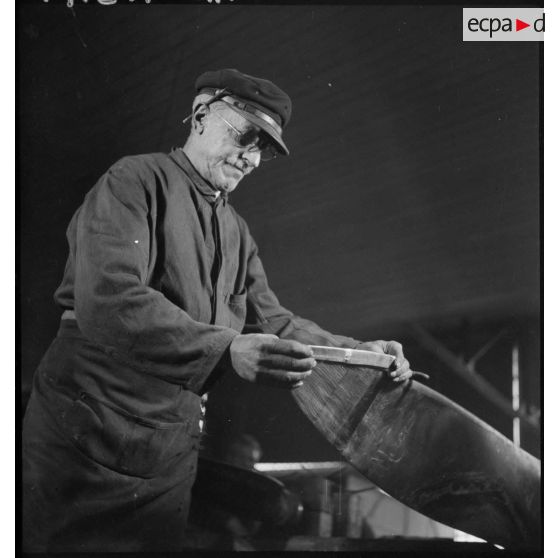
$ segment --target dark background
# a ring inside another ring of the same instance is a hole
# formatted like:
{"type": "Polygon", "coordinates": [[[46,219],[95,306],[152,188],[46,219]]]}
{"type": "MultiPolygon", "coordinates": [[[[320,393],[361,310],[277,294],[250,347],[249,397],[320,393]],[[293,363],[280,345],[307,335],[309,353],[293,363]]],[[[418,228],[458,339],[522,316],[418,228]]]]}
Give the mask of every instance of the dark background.
{"type": "MultiPolygon", "coordinates": [[[[29,388],[34,370],[56,332],[61,313],[51,298],[62,277],[66,256],[65,227],[86,193],[112,162],[125,155],[171,149],[183,145],[188,131],[180,122],[189,113],[195,78],[205,70],[232,67],[273,80],[291,95],[295,111],[285,134],[292,156],[261,165],[234,193],[231,203],[248,222],[259,247],[272,286],[284,306],[332,331],[361,339],[394,338],[403,341],[413,368],[431,373],[430,384],[511,437],[511,419],[470,388],[419,342],[410,325],[424,327],[465,361],[498,334],[505,331],[477,364],[478,372],[511,399],[511,347],[519,346],[523,404],[535,415],[540,404],[540,240],[539,236],[540,166],[540,47],[538,43],[463,43],[461,6],[301,5],[284,6],[238,5],[223,0],[223,4],[165,5],[155,2],[104,6],[76,1],[74,8],[41,2],[18,6],[20,263],[21,368],[23,389],[29,388]]],[[[298,411],[289,394],[247,385],[230,375],[209,395],[208,446],[231,433],[250,432],[261,441],[265,461],[336,459],[336,454],[298,411]]],[[[524,425],[521,441],[526,449],[539,456],[539,431],[524,425]]]]}

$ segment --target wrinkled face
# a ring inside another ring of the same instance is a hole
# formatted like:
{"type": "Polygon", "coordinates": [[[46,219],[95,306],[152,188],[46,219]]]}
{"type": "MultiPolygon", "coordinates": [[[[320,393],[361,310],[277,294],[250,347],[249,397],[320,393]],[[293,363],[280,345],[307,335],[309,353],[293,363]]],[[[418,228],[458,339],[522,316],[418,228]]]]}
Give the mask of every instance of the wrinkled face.
{"type": "Polygon", "coordinates": [[[230,125],[242,133],[255,127],[235,111],[225,106],[219,106],[211,105],[204,119],[204,128],[198,139],[202,154],[201,168],[200,172],[205,179],[219,191],[231,193],[243,178],[260,165],[260,152],[256,149],[243,147],[238,144],[237,135],[230,125]],[[224,122],[223,117],[228,123],[224,122]]]}

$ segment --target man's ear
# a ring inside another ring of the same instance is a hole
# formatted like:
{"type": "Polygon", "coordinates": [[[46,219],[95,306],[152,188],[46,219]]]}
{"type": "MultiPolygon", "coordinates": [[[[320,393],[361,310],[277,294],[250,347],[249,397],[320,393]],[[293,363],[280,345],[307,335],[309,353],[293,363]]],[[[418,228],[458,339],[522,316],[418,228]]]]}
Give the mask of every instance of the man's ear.
{"type": "Polygon", "coordinates": [[[192,123],[193,127],[197,133],[202,134],[205,126],[205,120],[209,111],[209,107],[204,103],[200,103],[193,107],[193,112],[192,123]]]}

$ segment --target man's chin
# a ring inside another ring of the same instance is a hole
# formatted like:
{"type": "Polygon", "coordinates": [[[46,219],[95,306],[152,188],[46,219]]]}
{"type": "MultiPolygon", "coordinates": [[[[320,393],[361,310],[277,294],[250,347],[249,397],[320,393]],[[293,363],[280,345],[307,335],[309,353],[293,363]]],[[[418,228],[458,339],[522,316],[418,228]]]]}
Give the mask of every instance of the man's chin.
{"type": "Polygon", "coordinates": [[[217,185],[217,189],[225,193],[230,193],[235,190],[241,180],[241,178],[226,177],[225,179],[221,180],[219,184],[217,185]]]}
{"type": "Polygon", "coordinates": [[[238,184],[233,184],[235,185],[229,185],[226,187],[221,189],[222,192],[225,193],[229,194],[233,192],[236,189],[237,185],[238,184]]]}

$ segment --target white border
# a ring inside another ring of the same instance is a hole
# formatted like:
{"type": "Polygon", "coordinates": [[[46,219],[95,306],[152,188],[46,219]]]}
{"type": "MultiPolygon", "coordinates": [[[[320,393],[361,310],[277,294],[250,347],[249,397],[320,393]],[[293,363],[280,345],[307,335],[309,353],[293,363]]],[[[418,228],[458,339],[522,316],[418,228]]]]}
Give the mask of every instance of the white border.
{"type": "MultiPolygon", "coordinates": [[[[552,16],[558,12],[552,2],[547,2],[545,8],[546,22],[550,27],[545,33],[545,122],[544,145],[545,155],[544,223],[545,265],[544,312],[544,389],[545,446],[544,451],[545,473],[545,550],[551,555],[558,546],[553,535],[552,513],[557,494],[557,482],[554,474],[555,456],[554,437],[550,434],[556,419],[557,373],[553,366],[553,353],[555,325],[558,314],[558,278],[555,242],[556,236],[558,184],[555,160],[558,152],[555,138],[556,106],[553,100],[557,98],[556,79],[549,69],[556,64],[556,19],[552,16]]],[[[4,370],[2,386],[4,395],[0,411],[4,430],[3,445],[9,449],[3,455],[1,472],[4,480],[3,504],[0,536],[2,541],[2,553],[7,556],[15,555],[15,481],[15,376],[12,372],[15,368],[15,193],[15,142],[13,136],[15,128],[15,87],[9,85],[2,88],[2,112],[3,132],[2,136],[3,174],[3,205],[8,208],[0,225],[3,244],[3,260],[8,262],[7,270],[2,277],[2,285],[6,303],[2,309],[2,320],[1,351],[4,370]]],[[[3,74],[15,77],[15,3],[7,2],[3,6],[2,31],[0,35],[3,74]]]]}
{"type": "Polygon", "coordinates": [[[556,324],[558,275],[556,263],[556,245],[557,220],[556,215],[558,195],[557,189],[556,156],[557,151],[556,134],[557,113],[555,100],[558,93],[556,85],[555,73],[550,70],[556,62],[557,29],[555,24],[558,11],[552,2],[546,2],[545,9],[544,84],[544,151],[545,155],[544,168],[544,289],[544,344],[545,350],[543,356],[544,368],[544,441],[544,485],[545,553],[552,557],[558,547],[552,519],[557,495],[557,481],[554,473],[556,462],[555,440],[551,433],[556,422],[556,395],[558,384],[553,364],[553,350],[555,343],[556,324]],[[550,32],[545,28],[548,23],[550,32]]]}
{"type": "Polygon", "coordinates": [[[3,394],[1,408],[3,456],[1,473],[3,481],[2,507],[0,519],[0,539],[2,543],[2,554],[15,555],[15,420],[15,271],[15,194],[16,190],[15,175],[15,143],[14,138],[15,122],[15,3],[7,2],[2,7],[2,17],[0,38],[1,44],[2,70],[7,79],[2,90],[2,100],[0,104],[2,112],[2,141],[3,175],[2,202],[5,213],[0,226],[0,237],[2,241],[2,258],[5,265],[1,286],[4,297],[4,302],[1,312],[0,352],[4,371],[2,375],[2,388],[3,394]],[[14,85],[10,82],[13,75],[14,85]]]}

